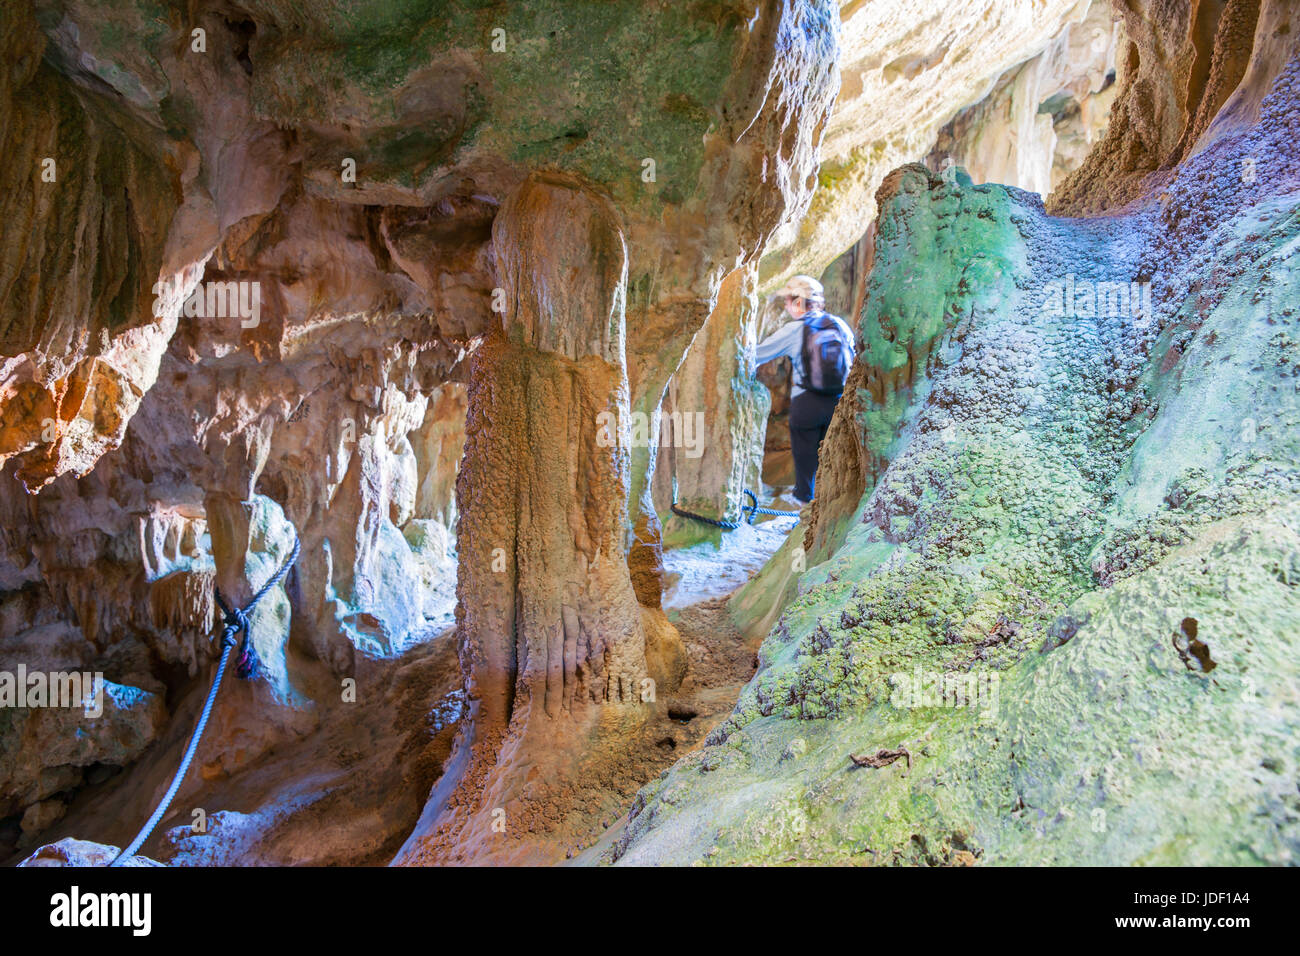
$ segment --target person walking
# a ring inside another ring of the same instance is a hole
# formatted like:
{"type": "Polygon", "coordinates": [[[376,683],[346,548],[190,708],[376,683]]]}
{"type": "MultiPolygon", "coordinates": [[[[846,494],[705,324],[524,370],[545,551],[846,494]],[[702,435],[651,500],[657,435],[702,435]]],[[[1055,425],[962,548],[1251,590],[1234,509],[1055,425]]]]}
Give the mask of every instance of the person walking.
{"type": "Polygon", "coordinates": [[[785,312],[792,319],[759,344],[755,356],[757,366],[785,356],[791,359],[793,368],[789,422],[791,445],[796,475],[795,498],[805,504],[813,500],[819,448],[843,390],[855,353],[853,332],[841,318],[825,312],[824,289],[815,278],[799,274],[790,279],[782,291],[785,312]]]}

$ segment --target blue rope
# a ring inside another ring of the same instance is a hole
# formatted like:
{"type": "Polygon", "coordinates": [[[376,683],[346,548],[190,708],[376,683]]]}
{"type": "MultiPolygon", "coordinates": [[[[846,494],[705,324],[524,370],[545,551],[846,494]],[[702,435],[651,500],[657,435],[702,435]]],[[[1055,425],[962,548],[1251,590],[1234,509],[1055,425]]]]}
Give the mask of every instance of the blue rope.
{"type": "Polygon", "coordinates": [[[223,650],[214,680],[195,728],[177,771],[174,776],[168,789],[157,808],[134,839],[108,866],[116,867],[134,856],[161,820],[178,791],[196,751],[212,709],[232,651],[237,642],[228,630],[227,635],[223,640],[223,650]]]}
{"type": "Polygon", "coordinates": [[[193,759],[212,710],[233,650],[238,643],[236,635],[243,632],[243,648],[237,672],[243,678],[255,677],[260,671],[259,662],[250,641],[251,631],[248,615],[261,598],[285,576],[298,557],[300,541],[296,538],[289,556],[273,576],[265,583],[244,608],[229,608],[217,589],[214,595],[224,615],[221,655],[213,682],[179,766],[167,790],[158,806],[134,839],[108,866],[117,867],[136,854],[164,816],[177,793],[193,759]]]}
{"type": "Polygon", "coordinates": [[[748,513],[748,523],[753,524],[755,514],[777,517],[799,517],[801,512],[777,510],[759,507],[757,499],[752,491],[745,489],[743,493],[750,498],[752,505],[746,508],[742,505],[742,513],[748,513]]]}
{"type": "Polygon", "coordinates": [[[682,509],[674,502],[670,507],[673,514],[687,518],[725,530],[736,530],[740,526],[738,522],[732,522],[715,519],[682,509]]]}
{"type": "MultiPolygon", "coordinates": [[[[777,517],[799,517],[800,512],[783,511],[759,507],[757,499],[752,490],[746,489],[742,492],[751,500],[752,505],[741,505],[741,512],[747,523],[753,525],[756,514],[777,517]]],[[[673,488],[674,492],[674,499],[670,507],[673,514],[726,530],[737,530],[740,526],[740,522],[732,522],[712,518],[679,508],[676,501],[676,482],[674,478],[673,488]]]]}

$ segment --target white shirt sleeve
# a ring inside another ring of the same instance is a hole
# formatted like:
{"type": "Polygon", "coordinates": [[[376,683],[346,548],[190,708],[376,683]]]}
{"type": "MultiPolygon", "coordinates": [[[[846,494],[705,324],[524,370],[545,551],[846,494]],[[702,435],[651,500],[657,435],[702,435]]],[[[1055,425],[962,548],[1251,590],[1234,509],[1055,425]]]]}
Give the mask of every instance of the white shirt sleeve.
{"type": "Polygon", "coordinates": [[[803,322],[796,320],[788,323],[757,345],[755,353],[755,365],[761,365],[784,356],[790,357],[792,361],[796,360],[802,347],[803,322]]]}

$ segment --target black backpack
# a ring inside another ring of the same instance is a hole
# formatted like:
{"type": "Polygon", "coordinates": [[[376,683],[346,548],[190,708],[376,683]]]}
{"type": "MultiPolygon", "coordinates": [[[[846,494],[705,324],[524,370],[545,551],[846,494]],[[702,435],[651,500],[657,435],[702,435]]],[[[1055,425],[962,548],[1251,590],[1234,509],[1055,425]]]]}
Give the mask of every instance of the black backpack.
{"type": "Polygon", "coordinates": [[[825,312],[815,312],[803,317],[802,371],[803,377],[802,387],[816,393],[831,396],[838,396],[843,392],[853,352],[853,342],[847,338],[840,324],[825,312]]]}

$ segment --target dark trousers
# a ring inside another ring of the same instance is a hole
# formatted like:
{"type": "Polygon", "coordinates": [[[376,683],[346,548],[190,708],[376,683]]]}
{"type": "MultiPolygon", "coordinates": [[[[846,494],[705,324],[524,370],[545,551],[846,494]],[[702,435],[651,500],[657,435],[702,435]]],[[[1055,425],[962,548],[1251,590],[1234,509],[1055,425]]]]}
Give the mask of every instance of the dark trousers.
{"type": "Polygon", "coordinates": [[[789,411],[791,446],[796,476],[795,498],[806,503],[813,498],[819,446],[825,435],[839,398],[806,391],[792,399],[789,411]]]}

